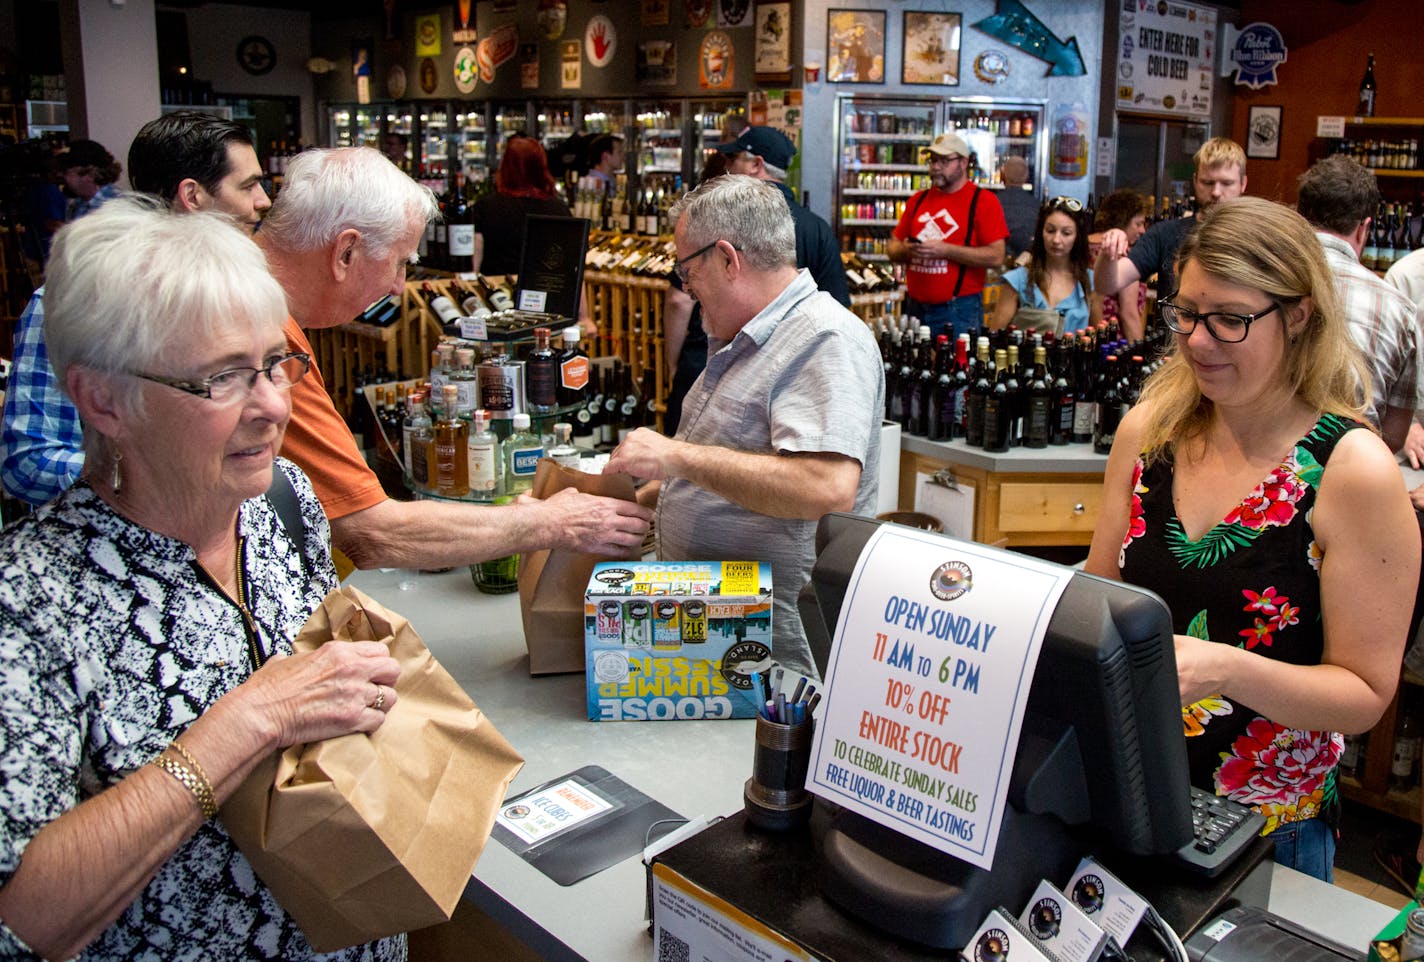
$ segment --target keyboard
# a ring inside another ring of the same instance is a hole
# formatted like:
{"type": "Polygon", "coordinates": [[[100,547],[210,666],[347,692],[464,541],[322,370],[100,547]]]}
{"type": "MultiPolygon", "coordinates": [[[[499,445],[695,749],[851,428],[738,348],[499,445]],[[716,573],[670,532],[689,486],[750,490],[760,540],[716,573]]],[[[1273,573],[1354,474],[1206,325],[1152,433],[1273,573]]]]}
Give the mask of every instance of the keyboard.
{"type": "Polygon", "coordinates": [[[1246,805],[1193,786],[1190,790],[1193,821],[1194,841],[1182,847],[1173,857],[1177,864],[1191,873],[1210,878],[1220,875],[1250,846],[1266,824],[1267,819],[1246,805]]]}

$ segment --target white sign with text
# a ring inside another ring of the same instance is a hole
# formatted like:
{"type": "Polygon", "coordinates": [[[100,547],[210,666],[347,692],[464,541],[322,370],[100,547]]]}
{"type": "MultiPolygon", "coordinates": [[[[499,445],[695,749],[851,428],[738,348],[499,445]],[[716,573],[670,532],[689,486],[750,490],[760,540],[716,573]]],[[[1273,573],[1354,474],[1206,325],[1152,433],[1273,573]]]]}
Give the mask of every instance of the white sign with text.
{"type": "Polygon", "coordinates": [[[1036,559],[903,527],[884,524],[872,534],[857,563],[841,608],[826,675],[826,697],[813,746],[808,790],[979,868],[991,868],[1025,707],[1039,652],[1052,614],[1073,571],[1036,559]]]}

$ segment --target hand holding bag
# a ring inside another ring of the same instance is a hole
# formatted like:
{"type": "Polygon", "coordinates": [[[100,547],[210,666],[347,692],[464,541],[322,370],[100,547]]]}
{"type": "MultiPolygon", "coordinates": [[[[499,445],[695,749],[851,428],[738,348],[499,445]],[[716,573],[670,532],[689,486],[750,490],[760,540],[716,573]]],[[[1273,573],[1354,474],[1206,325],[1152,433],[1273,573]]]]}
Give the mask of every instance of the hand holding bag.
{"type": "Polygon", "coordinates": [[[292,642],[296,653],[311,651],[328,641],[382,640],[401,665],[396,702],[380,729],[287,748],[258,766],[222,808],[220,816],[236,844],[318,952],[327,952],[449,920],[493,826],[495,814],[523,760],[433,656],[407,621],[349,585],[330,593],[292,642]]]}

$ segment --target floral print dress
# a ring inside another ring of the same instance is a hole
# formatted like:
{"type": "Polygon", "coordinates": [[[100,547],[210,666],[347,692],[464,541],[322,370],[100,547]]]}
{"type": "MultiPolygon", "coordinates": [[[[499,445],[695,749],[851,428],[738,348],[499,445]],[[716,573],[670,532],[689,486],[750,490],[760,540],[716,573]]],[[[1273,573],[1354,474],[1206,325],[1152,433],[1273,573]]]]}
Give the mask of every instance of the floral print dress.
{"type": "MultiPolygon", "coordinates": [[[[1226,517],[1198,540],[1189,540],[1172,504],[1173,464],[1169,453],[1145,468],[1140,457],[1135,466],[1130,525],[1118,560],[1123,580],[1154,590],[1167,602],[1177,633],[1239,647],[1268,658],[1295,664],[1319,664],[1324,649],[1319,576],[1321,557],[1309,519],[1328,456],[1344,433],[1364,425],[1335,415],[1324,415],[1287,455],[1226,517]]],[[[1182,709],[1192,783],[1250,805],[1269,819],[1264,834],[1288,823],[1322,816],[1333,825],[1338,818],[1336,767],[1344,742],[1338,733],[1289,729],[1263,717],[1249,706],[1215,694],[1182,709]]]]}

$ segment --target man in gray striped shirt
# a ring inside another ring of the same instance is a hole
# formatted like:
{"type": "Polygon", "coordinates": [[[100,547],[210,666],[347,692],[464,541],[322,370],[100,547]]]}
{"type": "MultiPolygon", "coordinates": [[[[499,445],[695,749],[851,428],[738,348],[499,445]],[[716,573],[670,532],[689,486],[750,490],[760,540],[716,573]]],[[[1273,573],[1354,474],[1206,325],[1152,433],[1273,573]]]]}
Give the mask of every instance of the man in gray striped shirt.
{"type": "Polygon", "coordinates": [[[1370,417],[1393,452],[1406,444],[1410,424],[1424,399],[1420,379],[1424,372],[1424,314],[1410,300],[1358,261],[1381,197],[1373,174],[1345,155],[1334,155],[1316,163],[1298,179],[1298,210],[1316,230],[1332,272],[1353,339],[1361,351],[1373,378],[1370,417]]]}
{"type": "Polygon", "coordinates": [[[671,439],[644,428],[631,433],[612,454],[606,470],[651,480],[639,492],[642,503],[655,504],[658,553],[661,560],[765,560],[773,570],[773,655],[780,664],[813,677],[817,676],[795,601],[815,561],[814,536],[818,518],[834,510],[873,515],[877,498],[880,425],[884,402],[883,371],[877,347],[867,327],[796,266],[794,221],[775,186],[746,176],[728,175],[704,184],[672,206],[678,273],[686,291],[699,301],[711,343],[707,367],[687,395],[677,436],[671,439]]]}

